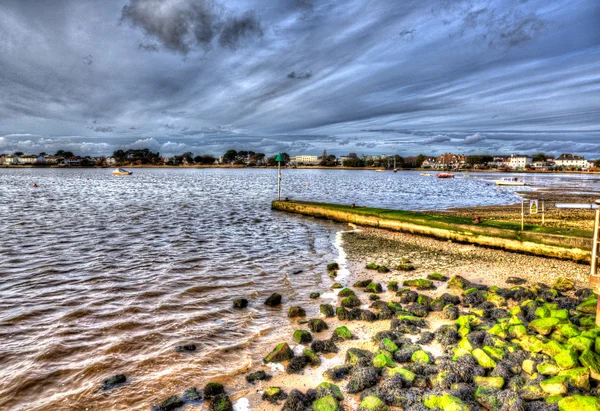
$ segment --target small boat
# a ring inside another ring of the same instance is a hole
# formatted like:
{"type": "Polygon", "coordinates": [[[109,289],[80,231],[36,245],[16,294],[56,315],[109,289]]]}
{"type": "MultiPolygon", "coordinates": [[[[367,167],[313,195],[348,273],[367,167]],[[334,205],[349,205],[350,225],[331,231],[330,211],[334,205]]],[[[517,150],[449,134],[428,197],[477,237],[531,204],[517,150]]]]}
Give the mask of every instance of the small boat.
{"type": "Polygon", "coordinates": [[[436,176],[438,178],[454,178],[454,174],[446,173],[437,173],[436,176]]]}
{"type": "Polygon", "coordinates": [[[132,172],[121,168],[117,168],[111,173],[114,175],[130,175],[134,174],[132,172]]]}
{"type": "Polygon", "coordinates": [[[423,176],[427,176],[428,177],[432,175],[429,173],[422,173],[419,175],[423,176]]]}
{"type": "Polygon", "coordinates": [[[383,172],[386,170],[384,169],[377,169],[374,171],[379,172],[383,172]]]}
{"type": "Polygon", "coordinates": [[[496,185],[503,186],[523,186],[528,185],[524,182],[517,179],[519,178],[513,177],[507,177],[496,180],[495,181],[496,185]]]}

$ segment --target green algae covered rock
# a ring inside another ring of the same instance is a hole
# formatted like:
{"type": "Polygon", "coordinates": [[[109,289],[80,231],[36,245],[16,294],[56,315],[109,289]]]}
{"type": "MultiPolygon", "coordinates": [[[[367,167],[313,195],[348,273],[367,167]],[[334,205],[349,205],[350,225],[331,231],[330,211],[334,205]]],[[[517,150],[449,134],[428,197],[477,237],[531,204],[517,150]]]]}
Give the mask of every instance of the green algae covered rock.
{"type": "Polygon", "coordinates": [[[467,280],[460,276],[453,276],[448,282],[448,287],[452,289],[458,289],[463,290],[467,288],[470,284],[467,280]]]}
{"type": "Polygon", "coordinates": [[[320,366],[321,364],[321,360],[318,356],[313,350],[309,349],[304,349],[302,355],[308,358],[309,362],[310,365],[315,366],[320,366]]]}
{"type": "Polygon", "coordinates": [[[529,323],[528,328],[531,329],[539,334],[543,335],[547,335],[551,333],[556,325],[559,324],[560,320],[556,318],[549,317],[545,318],[541,318],[534,320],[529,323]]]}
{"type": "Polygon", "coordinates": [[[403,282],[403,286],[411,287],[415,287],[419,290],[426,290],[435,288],[432,281],[431,280],[421,279],[416,279],[412,280],[406,280],[403,282]]]}
{"type": "Polygon", "coordinates": [[[382,293],[383,291],[383,289],[380,283],[371,283],[365,288],[365,292],[378,293],[382,293]]]}
{"type": "Polygon", "coordinates": [[[341,341],[350,340],[353,338],[352,334],[349,329],[345,326],[339,326],[341,327],[337,327],[334,331],[335,337],[336,340],[341,341]]]}
{"type": "Polygon", "coordinates": [[[537,364],[536,368],[539,373],[543,375],[549,375],[554,376],[559,374],[561,370],[561,368],[556,364],[549,362],[542,362],[544,363],[537,364]]]}
{"type": "Polygon", "coordinates": [[[389,407],[382,401],[378,397],[372,396],[366,396],[361,402],[359,407],[359,411],[389,411],[389,407]]]}
{"type": "Polygon", "coordinates": [[[558,407],[559,411],[600,411],[600,398],[595,397],[591,396],[586,396],[576,395],[563,398],[558,403],[558,407]]]}
{"type": "Polygon", "coordinates": [[[569,313],[567,309],[561,309],[559,310],[552,310],[551,309],[550,314],[552,318],[556,318],[562,321],[565,321],[569,319],[569,313]]]}
{"type": "Polygon", "coordinates": [[[339,283],[335,282],[337,283],[332,284],[330,288],[333,289],[339,289],[343,288],[343,285],[339,283]]]}
{"type": "Polygon", "coordinates": [[[479,386],[476,391],[474,397],[476,401],[486,409],[492,411],[500,411],[501,403],[498,397],[499,391],[494,389],[484,388],[486,387],[479,386]]]}
{"type": "Polygon", "coordinates": [[[327,266],[327,271],[330,271],[339,270],[339,264],[336,262],[332,262],[334,263],[329,263],[327,266]]]}
{"type": "Polygon", "coordinates": [[[429,274],[427,277],[427,279],[435,281],[439,281],[443,282],[448,281],[448,277],[436,272],[436,273],[429,274]]]}
{"type": "Polygon", "coordinates": [[[296,330],[293,334],[293,339],[299,344],[304,344],[312,342],[313,339],[311,333],[305,330],[296,330]]]}
{"type": "Polygon", "coordinates": [[[594,340],[584,337],[580,335],[581,336],[573,337],[568,339],[568,343],[571,344],[572,347],[578,351],[583,351],[592,349],[594,345],[594,340]]]}
{"type": "Polygon", "coordinates": [[[522,338],[518,343],[522,349],[534,353],[538,353],[542,351],[543,347],[543,342],[531,335],[527,335],[522,338]]]}
{"type": "Polygon", "coordinates": [[[359,298],[354,295],[352,295],[342,299],[341,303],[340,303],[342,307],[346,307],[350,308],[357,307],[361,305],[361,302],[359,298]]]}
{"type": "Polygon", "coordinates": [[[368,263],[366,266],[367,269],[373,270],[377,270],[379,267],[380,266],[374,263],[368,263]]]}
{"type": "Polygon", "coordinates": [[[550,310],[545,306],[541,306],[536,309],[534,315],[538,318],[547,318],[551,316],[550,310]]]}
{"type": "Polygon", "coordinates": [[[326,322],[320,319],[312,319],[308,321],[308,326],[311,331],[317,333],[322,331],[328,329],[328,326],[326,322]]]}
{"type": "Polygon", "coordinates": [[[332,396],[339,401],[343,401],[344,397],[338,385],[328,382],[323,381],[316,388],[317,394],[317,398],[328,396],[332,396]]]}
{"type": "Polygon", "coordinates": [[[487,333],[498,336],[498,337],[503,338],[507,338],[507,333],[504,328],[500,323],[497,323],[488,330],[487,329],[487,333]]]}
{"type": "Polygon", "coordinates": [[[563,376],[567,378],[568,382],[574,387],[586,390],[590,390],[589,371],[586,367],[579,367],[581,368],[576,368],[559,372],[558,376],[563,376]]]}
{"type": "Polygon", "coordinates": [[[563,370],[574,368],[578,366],[579,364],[577,355],[575,351],[571,349],[566,349],[553,357],[558,366],[563,370]]]}
{"type": "Polygon", "coordinates": [[[440,409],[443,411],[469,411],[470,409],[462,400],[457,397],[447,394],[441,395],[430,395],[424,400],[424,404],[427,408],[432,409],[440,409]]]}
{"type": "Polygon", "coordinates": [[[293,306],[289,308],[288,313],[288,317],[290,318],[301,317],[306,316],[306,310],[301,307],[297,306],[293,306]]]}
{"type": "Polygon", "coordinates": [[[411,361],[414,362],[422,364],[429,364],[431,361],[429,354],[422,350],[418,350],[413,353],[411,357],[411,361]]]}
{"type": "Polygon", "coordinates": [[[561,335],[567,338],[577,337],[580,333],[577,327],[572,324],[568,323],[563,323],[565,324],[558,324],[556,327],[556,331],[561,335]]]}
{"type": "Polygon", "coordinates": [[[287,343],[283,342],[278,344],[274,350],[265,357],[263,361],[266,363],[274,362],[275,363],[284,361],[292,359],[294,355],[291,349],[287,343]]]}
{"type": "Polygon", "coordinates": [[[338,297],[345,297],[355,295],[355,292],[352,290],[348,288],[342,288],[338,293],[338,297]]]}
{"type": "Polygon", "coordinates": [[[475,377],[474,382],[477,386],[487,388],[497,389],[501,389],[504,385],[504,378],[500,377],[475,377]]]}
{"type": "Polygon", "coordinates": [[[579,360],[583,366],[588,368],[590,373],[590,377],[595,380],[600,380],[600,355],[597,354],[590,350],[586,350],[581,353],[579,360]]]}
{"type": "Polygon", "coordinates": [[[363,280],[360,280],[355,283],[354,284],[353,286],[357,288],[364,288],[373,281],[371,280],[373,279],[367,279],[363,280]]]}
{"type": "Polygon", "coordinates": [[[319,308],[321,314],[322,313],[326,317],[330,318],[335,316],[335,311],[334,307],[330,304],[321,304],[319,308]]]}
{"type": "Polygon", "coordinates": [[[389,368],[387,371],[388,378],[396,374],[398,374],[406,381],[411,383],[415,380],[416,376],[416,374],[409,370],[405,368],[401,367],[396,367],[392,368],[389,368]]]}
{"type": "Polygon", "coordinates": [[[320,293],[318,292],[311,292],[309,296],[312,299],[316,299],[320,297],[320,293]]]}
{"type": "Polygon", "coordinates": [[[559,277],[551,287],[559,291],[568,291],[573,289],[574,287],[574,281],[563,277],[559,277]]]}
{"type": "Polygon", "coordinates": [[[519,339],[527,335],[527,330],[525,326],[521,325],[513,325],[515,326],[510,326],[508,332],[509,336],[515,338],[519,339]]]}
{"type": "Polygon", "coordinates": [[[337,411],[342,409],[339,404],[337,399],[330,395],[321,398],[317,400],[313,404],[313,411],[337,411]]]}
{"type": "Polygon", "coordinates": [[[568,381],[567,377],[563,376],[556,376],[551,378],[541,381],[540,386],[545,393],[552,395],[563,395],[567,393],[568,385],[568,381]]]}
{"type": "Polygon", "coordinates": [[[551,340],[544,344],[543,343],[542,352],[543,353],[551,357],[553,357],[563,351],[565,348],[563,345],[553,340],[551,340]]]}
{"type": "Polygon", "coordinates": [[[370,351],[357,348],[351,348],[346,351],[345,363],[350,365],[355,366],[362,362],[366,362],[366,361],[370,362],[374,355],[370,351]]]}
{"type": "Polygon", "coordinates": [[[158,409],[162,411],[172,411],[179,407],[180,407],[185,403],[182,399],[175,395],[173,395],[164,400],[159,404],[158,409]]]}
{"type": "Polygon", "coordinates": [[[524,372],[528,374],[533,374],[536,366],[536,362],[535,361],[530,359],[527,359],[522,362],[522,366],[521,367],[524,372]]]}
{"type": "Polygon", "coordinates": [[[396,365],[390,356],[386,355],[382,349],[373,359],[373,365],[378,368],[382,368],[387,367],[392,368],[396,365]]]}
{"type": "Polygon", "coordinates": [[[475,358],[481,367],[485,368],[492,369],[496,367],[496,362],[485,353],[482,349],[476,348],[471,353],[475,358]]]}
{"type": "Polygon", "coordinates": [[[487,301],[493,304],[497,307],[502,307],[507,306],[507,302],[505,298],[497,294],[493,293],[487,293],[486,297],[487,301]]]}
{"type": "Polygon", "coordinates": [[[223,394],[222,394],[213,398],[210,403],[210,411],[233,411],[233,405],[230,399],[227,395],[223,394]]]}
{"type": "Polygon", "coordinates": [[[384,338],[381,342],[380,345],[383,347],[380,347],[386,350],[392,353],[398,351],[398,346],[392,341],[388,338],[384,338]]]}
{"type": "Polygon", "coordinates": [[[595,297],[590,297],[576,307],[576,310],[587,314],[593,314],[596,312],[597,302],[597,298],[595,297]]]}
{"type": "Polygon", "coordinates": [[[503,359],[505,357],[505,353],[502,349],[488,346],[483,346],[483,351],[491,357],[491,358],[499,360],[503,359]]]}
{"type": "Polygon", "coordinates": [[[286,398],[287,396],[284,392],[280,387],[269,387],[263,392],[262,399],[266,401],[270,402],[274,404],[278,403],[281,400],[286,398]]]}

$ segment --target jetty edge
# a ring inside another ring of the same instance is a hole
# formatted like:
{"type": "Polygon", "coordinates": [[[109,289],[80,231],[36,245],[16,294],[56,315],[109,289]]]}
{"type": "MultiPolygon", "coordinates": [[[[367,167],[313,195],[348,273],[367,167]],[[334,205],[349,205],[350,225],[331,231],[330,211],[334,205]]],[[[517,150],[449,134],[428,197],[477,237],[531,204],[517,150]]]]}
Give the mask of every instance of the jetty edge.
{"type": "Polygon", "coordinates": [[[484,220],[477,224],[469,218],[452,216],[443,212],[422,212],[370,207],[364,207],[341,204],[289,200],[285,201],[272,201],[271,209],[280,211],[327,219],[338,222],[351,223],[357,225],[432,237],[442,239],[547,257],[563,259],[584,263],[591,262],[592,231],[582,230],[570,230],[554,227],[526,224],[524,231],[520,231],[520,222],[492,220],[484,220]]]}

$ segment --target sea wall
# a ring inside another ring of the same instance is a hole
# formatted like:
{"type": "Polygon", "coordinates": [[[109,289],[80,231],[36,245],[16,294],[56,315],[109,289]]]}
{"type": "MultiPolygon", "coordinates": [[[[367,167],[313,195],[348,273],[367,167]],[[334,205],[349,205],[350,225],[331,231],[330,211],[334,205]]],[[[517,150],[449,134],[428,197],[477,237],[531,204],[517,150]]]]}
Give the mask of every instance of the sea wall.
{"type": "Polygon", "coordinates": [[[578,237],[539,233],[525,232],[473,225],[454,224],[437,221],[433,222],[416,219],[409,221],[385,217],[385,213],[378,215],[361,213],[361,208],[352,209],[349,207],[345,209],[337,209],[334,204],[315,203],[292,201],[272,201],[272,209],[277,210],[358,225],[433,237],[438,239],[449,240],[518,252],[548,257],[571,260],[579,262],[589,262],[591,258],[591,239],[578,237]]]}

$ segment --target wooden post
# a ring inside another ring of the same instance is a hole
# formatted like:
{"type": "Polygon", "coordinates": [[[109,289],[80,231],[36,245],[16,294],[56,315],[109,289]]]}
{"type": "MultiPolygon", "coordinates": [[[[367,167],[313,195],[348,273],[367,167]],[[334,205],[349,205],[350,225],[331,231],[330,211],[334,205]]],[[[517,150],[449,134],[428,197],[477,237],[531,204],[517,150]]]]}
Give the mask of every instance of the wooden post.
{"type": "MultiPolygon", "coordinates": [[[[597,271],[598,267],[598,255],[600,243],[600,200],[596,200],[596,204],[598,205],[598,209],[596,211],[593,239],[592,248],[591,265],[589,282],[591,287],[599,298],[600,296],[600,278],[597,271]]],[[[600,297],[597,306],[596,315],[596,325],[600,326],[600,297]]]]}
{"type": "Polygon", "coordinates": [[[545,204],[543,199],[541,200],[542,206],[542,227],[545,223],[545,204]]]}
{"type": "Polygon", "coordinates": [[[524,202],[522,199],[521,216],[521,231],[524,231],[524,202]]]}

